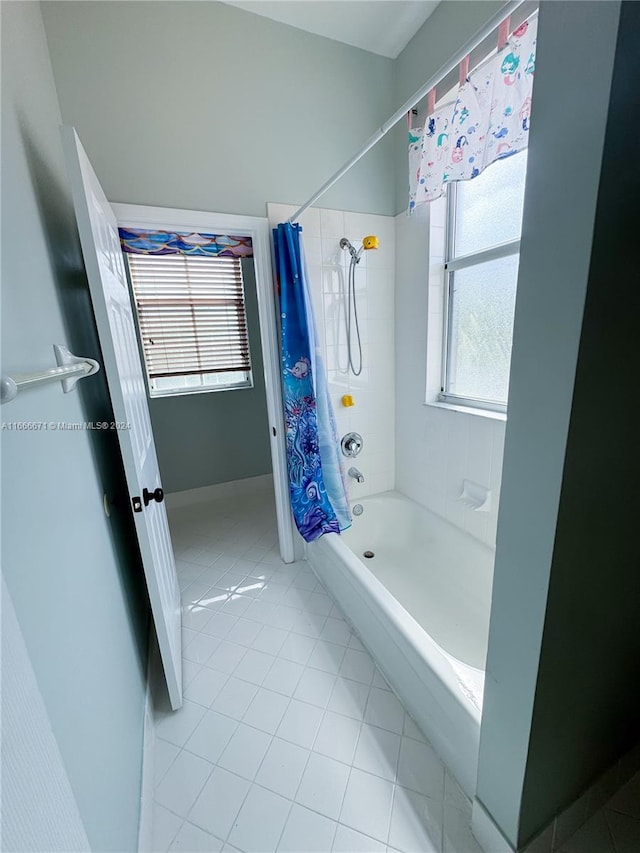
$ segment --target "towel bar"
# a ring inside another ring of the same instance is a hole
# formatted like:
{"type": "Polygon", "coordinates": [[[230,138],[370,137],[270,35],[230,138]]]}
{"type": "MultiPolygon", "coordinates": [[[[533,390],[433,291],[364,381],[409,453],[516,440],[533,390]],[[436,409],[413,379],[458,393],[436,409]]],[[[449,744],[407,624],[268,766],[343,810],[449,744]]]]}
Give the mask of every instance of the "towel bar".
{"type": "Polygon", "coordinates": [[[64,393],[69,393],[75,386],[80,379],[97,373],[100,368],[99,363],[93,359],[74,356],[64,345],[53,345],[55,355],[58,366],[47,370],[12,376],[3,375],[0,380],[0,402],[4,403],[12,401],[21,389],[55,381],[61,381],[64,393]]]}

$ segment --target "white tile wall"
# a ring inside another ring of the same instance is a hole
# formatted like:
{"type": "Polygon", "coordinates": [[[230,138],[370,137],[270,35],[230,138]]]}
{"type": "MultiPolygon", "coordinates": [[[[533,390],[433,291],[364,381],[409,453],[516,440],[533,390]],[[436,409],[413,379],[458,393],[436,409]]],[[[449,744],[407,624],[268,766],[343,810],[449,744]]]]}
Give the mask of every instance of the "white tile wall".
{"type": "Polygon", "coordinates": [[[396,216],[396,345],[396,489],[489,545],[495,544],[505,427],[504,421],[462,412],[425,405],[426,400],[434,401],[440,389],[443,307],[444,207],[435,203],[425,216],[408,218],[404,213],[396,216]],[[491,489],[491,507],[489,513],[479,512],[464,507],[458,500],[465,478],[491,489]]]}
{"type": "MultiPolygon", "coordinates": [[[[340,435],[355,429],[364,437],[364,449],[355,463],[365,476],[364,485],[350,481],[351,500],[395,488],[395,415],[394,336],[395,223],[393,217],[311,208],[301,218],[314,309],[340,435]],[[379,236],[379,250],[364,252],[356,273],[356,285],[363,353],[363,369],[359,378],[347,374],[344,320],[340,302],[340,281],[346,286],[349,254],[339,248],[339,239],[345,235],[358,249],[363,237],[371,234],[379,236]],[[343,394],[353,395],[355,407],[345,408],[341,402],[343,394]]],[[[268,214],[271,225],[285,221],[296,211],[295,205],[268,204],[268,214]]]]}

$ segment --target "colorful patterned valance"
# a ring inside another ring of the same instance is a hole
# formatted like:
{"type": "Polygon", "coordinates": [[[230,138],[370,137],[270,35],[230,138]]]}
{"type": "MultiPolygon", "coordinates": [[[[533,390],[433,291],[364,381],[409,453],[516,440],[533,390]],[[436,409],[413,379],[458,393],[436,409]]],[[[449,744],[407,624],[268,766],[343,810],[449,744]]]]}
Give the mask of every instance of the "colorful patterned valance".
{"type": "Polygon", "coordinates": [[[122,250],[127,253],[136,254],[157,255],[176,254],[242,258],[253,257],[252,241],[250,237],[242,236],[218,235],[196,232],[184,232],[120,228],[119,232],[122,250]]]}
{"type": "Polygon", "coordinates": [[[537,15],[514,30],[504,47],[483,64],[470,73],[457,92],[456,99],[429,113],[424,128],[409,131],[409,212],[442,196],[447,183],[473,179],[492,163],[525,149],[528,144],[537,38],[537,15]]]}

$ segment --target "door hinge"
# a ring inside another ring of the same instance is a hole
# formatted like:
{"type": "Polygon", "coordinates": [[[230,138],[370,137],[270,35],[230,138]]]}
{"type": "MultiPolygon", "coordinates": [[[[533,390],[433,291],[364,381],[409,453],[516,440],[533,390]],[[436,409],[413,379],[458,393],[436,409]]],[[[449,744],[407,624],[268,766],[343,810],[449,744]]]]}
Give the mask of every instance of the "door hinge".
{"type": "Polygon", "coordinates": [[[134,512],[143,512],[142,502],[140,496],[136,496],[131,498],[134,512]]]}

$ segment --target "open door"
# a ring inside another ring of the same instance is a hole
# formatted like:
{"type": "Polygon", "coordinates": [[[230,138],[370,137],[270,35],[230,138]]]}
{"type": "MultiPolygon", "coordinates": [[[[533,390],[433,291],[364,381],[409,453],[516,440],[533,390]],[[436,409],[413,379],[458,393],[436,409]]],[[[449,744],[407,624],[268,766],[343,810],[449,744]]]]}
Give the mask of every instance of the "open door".
{"type": "Polygon", "coordinates": [[[72,188],[76,216],[115,420],[122,426],[117,431],[159,647],[172,708],[177,710],[182,705],[182,672],[180,595],[156,453],[126,274],[121,251],[116,218],[73,127],[62,127],[65,156],[72,188]]]}

